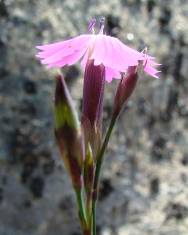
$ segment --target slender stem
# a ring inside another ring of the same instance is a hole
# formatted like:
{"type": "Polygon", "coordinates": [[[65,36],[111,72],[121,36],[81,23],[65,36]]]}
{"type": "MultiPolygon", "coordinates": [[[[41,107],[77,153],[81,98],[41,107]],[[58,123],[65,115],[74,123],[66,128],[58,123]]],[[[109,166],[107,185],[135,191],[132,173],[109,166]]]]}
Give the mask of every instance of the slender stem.
{"type": "Polygon", "coordinates": [[[91,234],[92,228],[92,195],[90,191],[86,191],[86,211],[87,225],[89,232],[90,230],[90,235],[93,235],[91,234]]]}
{"type": "Polygon", "coordinates": [[[109,125],[107,132],[100,151],[97,157],[96,166],[96,168],[94,180],[94,189],[97,189],[99,179],[100,175],[100,172],[102,164],[104,157],[104,153],[108,144],[109,140],[110,137],[114,126],[116,121],[116,118],[112,117],[112,118],[109,125]]]}
{"type": "Polygon", "coordinates": [[[96,167],[94,179],[93,191],[94,197],[93,195],[92,205],[93,223],[93,234],[91,235],[96,235],[96,206],[98,194],[98,186],[99,182],[100,174],[101,169],[104,157],[104,153],[108,144],[109,140],[110,137],[114,126],[117,118],[118,117],[112,116],[112,118],[109,125],[106,135],[101,148],[98,155],[97,154],[96,163],[96,167]]]}
{"type": "Polygon", "coordinates": [[[87,221],[85,208],[83,200],[82,190],[78,189],[79,190],[75,189],[76,197],[77,199],[78,211],[80,222],[80,224],[84,234],[90,234],[87,231],[87,221]]]}
{"type": "Polygon", "coordinates": [[[96,200],[93,200],[92,203],[92,235],[96,235],[96,200]]]}

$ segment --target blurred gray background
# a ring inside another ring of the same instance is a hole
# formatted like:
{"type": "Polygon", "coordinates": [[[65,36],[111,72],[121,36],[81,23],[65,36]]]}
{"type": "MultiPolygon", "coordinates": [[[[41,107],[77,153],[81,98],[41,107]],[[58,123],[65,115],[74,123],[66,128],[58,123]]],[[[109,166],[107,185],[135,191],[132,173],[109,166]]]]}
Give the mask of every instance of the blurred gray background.
{"type": "MultiPolygon", "coordinates": [[[[109,145],[103,170],[97,216],[97,230],[99,235],[188,235],[188,98],[187,94],[188,82],[187,78],[188,70],[188,0],[40,0],[0,0],[0,235],[80,235],[80,231],[76,211],[75,199],[69,179],[59,158],[59,154],[54,140],[53,125],[53,98],[55,82],[54,77],[56,70],[48,70],[38,62],[35,57],[36,51],[35,46],[39,44],[48,43],[66,39],[87,32],[88,21],[93,17],[106,16],[106,29],[109,34],[119,38],[128,45],[141,51],[146,45],[151,55],[155,56],[157,61],[162,64],[160,80],[148,77],[141,79],[131,100],[119,120],[109,145]]],[[[83,74],[78,65],[63,69],[63,73],[76,103],[78,110],[81,110],[83,74]]],[[[106,85],[104,116],[105,127],[109,120],[114,95],[118,81],[106,85]]]]}

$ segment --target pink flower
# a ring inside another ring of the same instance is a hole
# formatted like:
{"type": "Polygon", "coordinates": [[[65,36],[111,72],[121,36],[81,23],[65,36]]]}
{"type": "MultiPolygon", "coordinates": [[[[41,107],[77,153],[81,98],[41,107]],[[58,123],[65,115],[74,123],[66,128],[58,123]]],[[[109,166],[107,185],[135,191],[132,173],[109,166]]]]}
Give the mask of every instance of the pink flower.
{"type": "MultiPolygon", "coordinates": [[[[154,58],[136,50],[129,47],[124,44],[118,39],[104,34],[103,31],[104,25],[102,25],[99,34],[84,34],[73,38],[68,40],[46,45],[36,46],[40,51],[36,56],[40,59],[42,64],[46,64],[49,69],[54,67],[58,68],[62,67],[66,65],[72,65],[81,59],[81,64],[84,70],[86,66],[88,60],[94,60],[94,65],[98,65],[103,64],[105,67],[105,79],[109,82],[111,82],[113,78],[120,79],[121,77],[121,73],[126,73],[129,66],[137,66],[141,60],[143,61],[144,71],[148,74],[154,77],[158,78],[157,73],[159,72],[156,68],[157,64],[154,60],[154,58]]],[[[89,25],[94,32],[93,25],[89,25]]]]}

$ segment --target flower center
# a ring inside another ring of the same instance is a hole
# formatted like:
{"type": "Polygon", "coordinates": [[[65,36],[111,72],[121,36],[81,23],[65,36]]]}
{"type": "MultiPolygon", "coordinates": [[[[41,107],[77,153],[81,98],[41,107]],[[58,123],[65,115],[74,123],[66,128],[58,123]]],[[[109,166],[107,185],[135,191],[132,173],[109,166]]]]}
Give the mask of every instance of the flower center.
{"type": "MultiPolygon", "coordinates": [[[[90,20],[88,26],[88,31],[93,34],[95,34],[95,31],[96,19],[94,18],[90,20]]],[[[105,17],[101,16],[99,19],[99,34],[104,34],[105,19],[105,17]]]]}

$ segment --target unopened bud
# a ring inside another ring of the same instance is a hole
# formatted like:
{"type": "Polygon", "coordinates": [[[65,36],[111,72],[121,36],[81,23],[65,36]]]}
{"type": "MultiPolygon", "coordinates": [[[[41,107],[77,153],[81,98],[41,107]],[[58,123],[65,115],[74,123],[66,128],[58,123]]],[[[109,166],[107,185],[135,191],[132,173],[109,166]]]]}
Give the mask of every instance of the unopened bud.
{"type": "Polygon", "coordinates": [[[114,117],[117,117],[119,114],[123,106],[127,103],[135,88],[137,83],[138,78],[137,71],[137,66],[130,66],[126,75],[122,75],[122,78],[118,86],[115,97],[114,104],[114,108],[113,113],[114,117]]]}
{"type": "Polygon", "coordinates": [[[74,187],[81,187],[82,181],[82,167],[83,159],[82,142],[80,128],[76,112],[74,108],[72,99],[69,93],[68,89],[62,76],[58,75],[56,78],[55,106],[55,133],[58,145],[66,168],[70,174],[74,187]]]}
{"type": "Polygon", "coordinates": [[[93,148],[96,144],[100,135],[102,124],[102,119],[103,99],[104,95],[105,75],[105,68],[103,64],[96,66],[94,64],[94,60],[88,60],[85,70],[84,78],[83,99],[82,120],[82,125],[84,130],[86,142],[88,142],[89,141],[93,148]]]}

